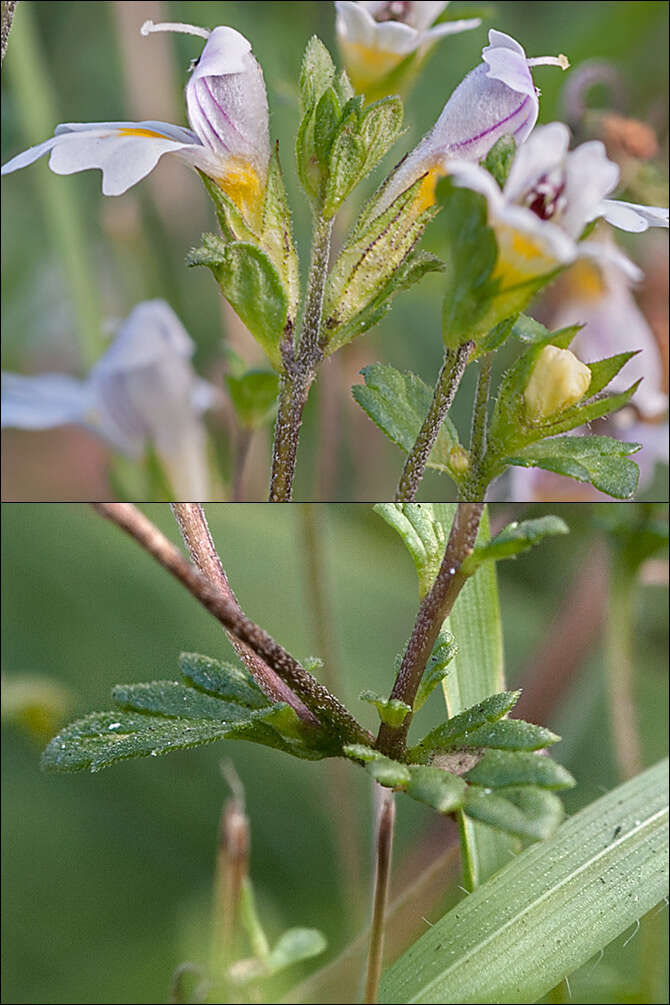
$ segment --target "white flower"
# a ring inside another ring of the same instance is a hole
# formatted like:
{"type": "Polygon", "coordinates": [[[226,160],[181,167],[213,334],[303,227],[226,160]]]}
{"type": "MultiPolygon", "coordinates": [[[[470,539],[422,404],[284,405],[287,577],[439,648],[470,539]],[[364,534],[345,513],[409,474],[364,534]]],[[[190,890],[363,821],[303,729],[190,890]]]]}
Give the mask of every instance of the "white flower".
{"type": "Polygon", "coordinates": [[[513,135],[518,146],[525,141],[535,126],[539,111],[539,100],[530,69],[536,65],[554,65],[565,69],[569,65],[565,56],[528,59],[522,46],[511,37],[499,31],[490,30],[489,45],[482,50],[483,63],[471,71],[451,95],[434,127],[398,167],[382,193],[381,212],[400,194],[425,174],[421,197],[425,209],[434,202],[435,185],[438,177],[445,174],[452,160],[476,162],[483,158],[502,136],[513,135]]]}
{"type": "MultiPolygon", "coordinates": [[[[490,223],[495,232],[500,252],[495,274],[502,279],[504,288],[550,272],[585,255],[604,261],[614,261],[634,279],[641,278],[641,272],[612,245],[579,240],[587,224],[601,216],[619,226],[622,212],[619,204],[605,198],[618,184],[620,168],[607,158],[604,146],[600,141],[590,141],[569,152],[570,133],[568,127],[560,122],[537,128],[518,150],[503,190],[483,167],[466,161],[451,160],[445,167],[456,183],[479,192],[487,198],[490,223]]],[[[622,204],[629,224],[635,216],[649,225],[667,226],[667,210],[622,204]]]]}
{"type": "Polygon", "coordinates": [[[241,34],[229,27],[217,27],[211,32],[181,24],[154,25],[148,21],[142,28],[143,35],[158,30],[183,31],[206,38],[207,42],[186,86],[186,102],[191,129],[156,121],[130,122],[71,123],[58,125],[52,138],[17,155],[2,167],[2,174],[7,174],[32,163],[51,150],[50,167],[56,174],[69,174],[95,167],[103,172],[102,189],[104,195],[120,195],[147,175],[164,153],[173,153],[214,180],[246,216],[253,217],[259,210],[266,183],[270,153],[267,97],[261,68],[251,53],[251,45],[241,34]]]}
{"type": "Polygon", "coordinates": [[[53,373],[31,376],[2,373],[2,426],[36,430],[72,423],[85,427],[103,438],[119,451],[139,459],[149,443],[154,446],[178,499],[203,501],[208,498],[208,482],[205,432],[200,415],[216,401],[216,389],[197,377],[189,360],[195,347],[178,318],[166,302],[156,300],[139,303],[121,326],[112,344],[84,380],[53,373]]]}
{"type": "Polygon", "coordinates": [[[586,260],[578,263],[566,276],[562,286],[560,307],[552,317],[550,327],[555,330],[579,323],[585,325],[575,338],[573,346],[582,359],[597,360],[631,350],[640,350],[609,385],[609,390],[618,394],[642,377],[642,383],[635,396],[634,403],[636,409],[643,419],[652,419],[663,415],[667,408],[668,400],[663,388],[663,370],[657,340],[632,294],[630,276],[613,262],[596,263],[586,260]]]}
{"type": "Polygon", "coordinates": [[[482,23],[479,18],[446,22],[430,27],[448,6],[448,2],[352,2],[341,0],[336,3],[336,29],[338,41],[347,72],[356,90],[364,92],[373,87],[415,52],[422,53],[439,38],[478,27],[482,23]]]}

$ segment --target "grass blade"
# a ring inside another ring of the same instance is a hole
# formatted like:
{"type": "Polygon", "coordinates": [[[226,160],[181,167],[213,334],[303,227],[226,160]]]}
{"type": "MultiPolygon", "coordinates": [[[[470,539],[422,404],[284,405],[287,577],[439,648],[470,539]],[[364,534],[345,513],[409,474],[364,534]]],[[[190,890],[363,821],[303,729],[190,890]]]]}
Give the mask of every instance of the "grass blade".
{"type": "Polygon", "coordinates": [[[383,977],[379,1000],[383,1003],[506,1003],[535,1002],[588,960],[666,896],[668,883],[668,763],[666,759],[586,807],[561,826],[553,839],[531,847],[442,918],[397,961],[383,977]]]}

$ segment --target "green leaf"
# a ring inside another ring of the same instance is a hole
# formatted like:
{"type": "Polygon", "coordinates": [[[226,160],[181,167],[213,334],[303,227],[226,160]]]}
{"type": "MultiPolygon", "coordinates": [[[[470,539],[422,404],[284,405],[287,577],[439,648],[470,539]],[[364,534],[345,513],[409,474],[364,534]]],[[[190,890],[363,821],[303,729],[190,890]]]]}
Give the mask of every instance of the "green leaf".
{"type": "Polygon", "coordinates": [[[322,953],[327,947],[327,940],[321,932],[315,929],[297,927],[285,931],[280,937],[272,949],[266,961],[268,975],[272,976],[299,962],[309,959],[322,953]]]}
{"type": "Polygon", "coordinates": [[[447,631],[443,629],[438,637],[420,683],[414,703],[414,712],[418,711],[423,705],[437,685],[443,681],[449,672],[447,668],[456,655],[458,648],[452,635],[447,631]]]}
{"type": "Polygon", "coordinates": [[[327,48],[317,36],[312,36],[307,44],[303,58],[299,83],[301,100],[301,111],[303,115],[314,107],[325,90],[331,86],[335,78],[335,68],[327,48]]]}
{"type": "Polygon", "coordinates": [[[591,484],[597,489],[619,499],[629,499],[636,493],[639,477],[639,468],[627,457],[641,449],[640,443],[624,443],[608,437],[596,436],[566,436],[553,438],[525,447],[517,453],[504,459],[504,464],[523,467],[536,467],[591,484]]]}
{"type": "Polygon", "coordinates": [[[490,150],[482,163],[483,167],[489,172],[502,190],[506,181],[516,154],[517,147],[513,135],[509,134],[500,137],[490,150]]]}
{"type": "Polygon", "coordinates": [[[369,763],[382,760],[388,760],[382,753],[374,748],[359,744],[348,744],[342,747],[343,755],[353,760],[369,763]]]}
{"type": "Polygon", "coordinates": [[[184,718],[198,720],[210,720],[229,723],[247,721],[249,717],[249,710],[241,705],[224,701],[217,697],[211,696],[179,682],[167,681],[155,681],[151,682],[116,686],[112,690],[112,700],[127,711],[153,713],[169,717],[184,718]]]}
{"type": "Polygon", "coordinates": [[[367,690],[360,693],[360,700],[374,704],[381,720],[390,726],[397,727],[401,725],[405,718],[412,710],[409,705],[397,699],[386,699],[378,695],[371,691],[367,690]]]}
{"type": "Polygon", "coordinates": [[[463,805],[467,787],[462,779],[439,768],[428,766],[410,766],[410,779],[405,791],[409,796],[432,807],[438,812],[444,814],[450,813],[460,809],[463,805]]]}
{"type": "Polygon", "coordinates": [[[332,144],[329,157],[326,187],[323,211],[324,218],[329,219],[335,215],[345,200],[364,175],[366,154],[365,146],[357,132],[357,124],[351,115],[340,128],[332,144]]]}
{"type": "Polygon", "coordinates": [[[497,288],[491,277],[497,260],[498,250],[494,233],[487,223],[487,204],[484,197],[466,188],[455,186],[449,178],[443,178],[437,184],[436,197],[443,210],[439,218],[439,231],[444,242],[447,267],[444,278],[444,301],[442,319],[444,341],[448,347],[455,348],[467,341],[487,333],[493,325],[489,325],[486,331],[480,330],[479,323],[486,313],[497,288]]]}
{"type": "Polygon", "coordinates": [[[323,165],[327,164],[332,144],[339,125],[342,111],[339,99],[334,89],[330,87],[323,92],[316,107],[314,118],[314,148],[317,158],[323,165]]]}
{"type": "Polygon", "coordinates": [[[467,791],[464,808],[466,814],[477,821],[506,831],[522,838],[529,838],[533,840],[545,840],[555,832],[563,818],[563,807],[560,799],[551,792],[533,787],[511,788],[495,794],[471,784],[467,791]]]}
{"type": "Polygon", "coordinates": [[[261,370],[251,370],[239,377],[228,374],[225,378],[225,383],[238,420],[241,426],[250,430],[259,428],[271,420],[276,412],[277,398],[279,386],[277,373],[261,370]]]}
{"type": "Polygon", "coordinates": [[[242,242],[225,243],[213,235],[207,235],[208,239],[202,248],[191,252],[187,260],[190,265],[206,265],[210,267],[225,297],[266,353],[274,368],[281,371],[282,365],[280,343],[285,333],[288,316],[288,296],[278,273],[267,254],[255,245],[242,242]]]}
{"type": "Polygon", "coordinates": [[[619,354],[587,365],[591,373],[591,382],[588,389],[588,398],[592,399],[595,395],[600,393],[615,377],[630,359],[639,354],[639,351],[632,351],[619,354]]]}
{"type": "Polygon", "coordinates": [[[420,598],[424,597],[434,581],[441,564],[446,544],[445,529],[433,520],[431,507],[415,503],[381,503],[374,506],[374,511],[400,535],[415,564],[419,585],[420,598]]]}
{"type": "Polygon", "coordinates": [[[477,546],[469,557],[463,564],[464,571],[470,576],[482,562],[490,560],[496,561],[514,556],[535,546],[548,536],[562,535],[569,533],[569,529],[563,520],[556,516],[549,515],[538,519],[512,523],[505,528],[491,541],[484,545],[477,546]]]}
{"type": "Polygon", "coordinates": [[[180,672],[186,682],[203,691],[229,702],[237,703],[251,709],[267,708],[271,703],[251,675],[245,668],[195,653],[182,653],[179,658],[180,672]]]}
{"type": "MultiPolygon", "coordinates": [[[[388,364],[376,363],[364,368],[361,372],[366,385],[357,385],[352,388],[353,397],[364,411],[389,439],[407,453],[412,449],[430,407],[433,392],[418,376],[409,372],[402,373],[388,364]]],[[[426,467],[449,474],[456,482],[459,477],[450,466],[451,452],[460,447],[457,431],[448,416],[441,427],[426,467]]]]}
{"type": "Polygon", "coordinates": [[[468,732],[456,741],[451,741],[447,746],[463,748],[490,748],[517,751],[529,751],[538,750],[555,743],[561,738],[545,727],[514,719],[503,719],[495,723],[487,724],[468,732]]]}
{"type": "Polygon", "coordinates": [[[395,95],[369,104],[365,109],[362,116],[359,129],[359,136],[364,145],[366,152],[364,167],[364,173],[368,174],[373,170],[390,149],[400,134],[403,122],[403,104],[400,98],[395,95]]]}
{"type": "Polygon", "coordinates": [[[41,766],[46,770],[65,772],[88,770],[95,772],[123,759],[159,755],[176,750],[186,749],[224,738],[229,734],[232,727],[228,724],[211,720],[199,721],[181,720],[121,711],[111,711],[100,713],[94,713],[66,727],[51,741],[42,755],[41,766]]]}
{"type": "Polygon", "coordinates": [[[405,788],[409,783],[411,776],[409,767],[401,762],[396,761],[384,756],[371,760],[366,765],[368,772],[380,785],[393,788],[405,788]]]}
{"type": "Polygon", "coordinates": [[[537,1001],[595,955],[667,895],[668,801],[668,764],[667,759],[599,799],[563,823],[554,837],[521,853],[500,872],[442,917],[383,975],[379,998],[380,1003],[512,1003],[537,1001]]]}
{"type": "Polygon", "coordinates": [[[470,734],[476,734],[482,729],[487,729],[491,724],[495,724],[514,707],[520,697],[521,691],[503,692],[492,695],[437,727],[425,736],[422,741],[408,751],[408,760],[413,761],[422,761],[435,751],[466,745],[466,740],[470,734]]]}
{"type": "Polygon", "coordinates": [[[575,782],[571,774],[563,767],[548,757],[535,753],[489,750],[473,769],[468,772],[465,777],[468,782],[484,787],[496,789],[529,785],[550,789],[567,789],[573,787],[575,782]]]}
{"type": "Polygon", "coordinates": [[[538,321],[521,313],[513,324],[512,334],[523,342],[532,343],[545,343],[551,339],[552,333],[542,324],[538,321]]]}
{"type": "Polygon", "coordinates": [[[336,81],[336,90],[342,104],[342,105],[346,105],[349,101],[355,97],[355,93],[348,76],[345,70],[342,70],[336,81]]]}

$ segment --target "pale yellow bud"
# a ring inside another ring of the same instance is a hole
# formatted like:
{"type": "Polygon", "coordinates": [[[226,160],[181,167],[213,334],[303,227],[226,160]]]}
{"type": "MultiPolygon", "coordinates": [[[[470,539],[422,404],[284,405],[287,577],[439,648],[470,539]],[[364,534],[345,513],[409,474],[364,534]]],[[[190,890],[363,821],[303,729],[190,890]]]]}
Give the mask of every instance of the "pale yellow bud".
{"type": "Polygon", "coordinates": [[[591,371],[570,351],[549,345],[544,347],[539,356],[524,393],[527,415],[532,422],[540,422],[574,405],[583,398],[591,383],[591,371]]]}

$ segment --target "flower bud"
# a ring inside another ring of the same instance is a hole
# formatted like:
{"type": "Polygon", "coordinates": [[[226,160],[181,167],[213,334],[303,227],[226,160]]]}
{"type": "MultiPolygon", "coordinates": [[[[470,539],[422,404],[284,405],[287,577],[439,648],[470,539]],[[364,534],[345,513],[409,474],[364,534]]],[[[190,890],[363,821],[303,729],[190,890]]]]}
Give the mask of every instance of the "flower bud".
{"type": "Polygon", "coordinates": [[[526,413],[531,422],[538,423],[574,405],[583,398],[591,383],[591,371],[571,351],[547,344],[540,353],[524,393],[526,413]]]}
{"type": "Polygon", "coordinates": [[[451,450],[449,454],[449,467],[458,475],[462,475],[469,471],[470,465],[469,455],[465,449],[460,445],[456,445],[451,450]]]}

